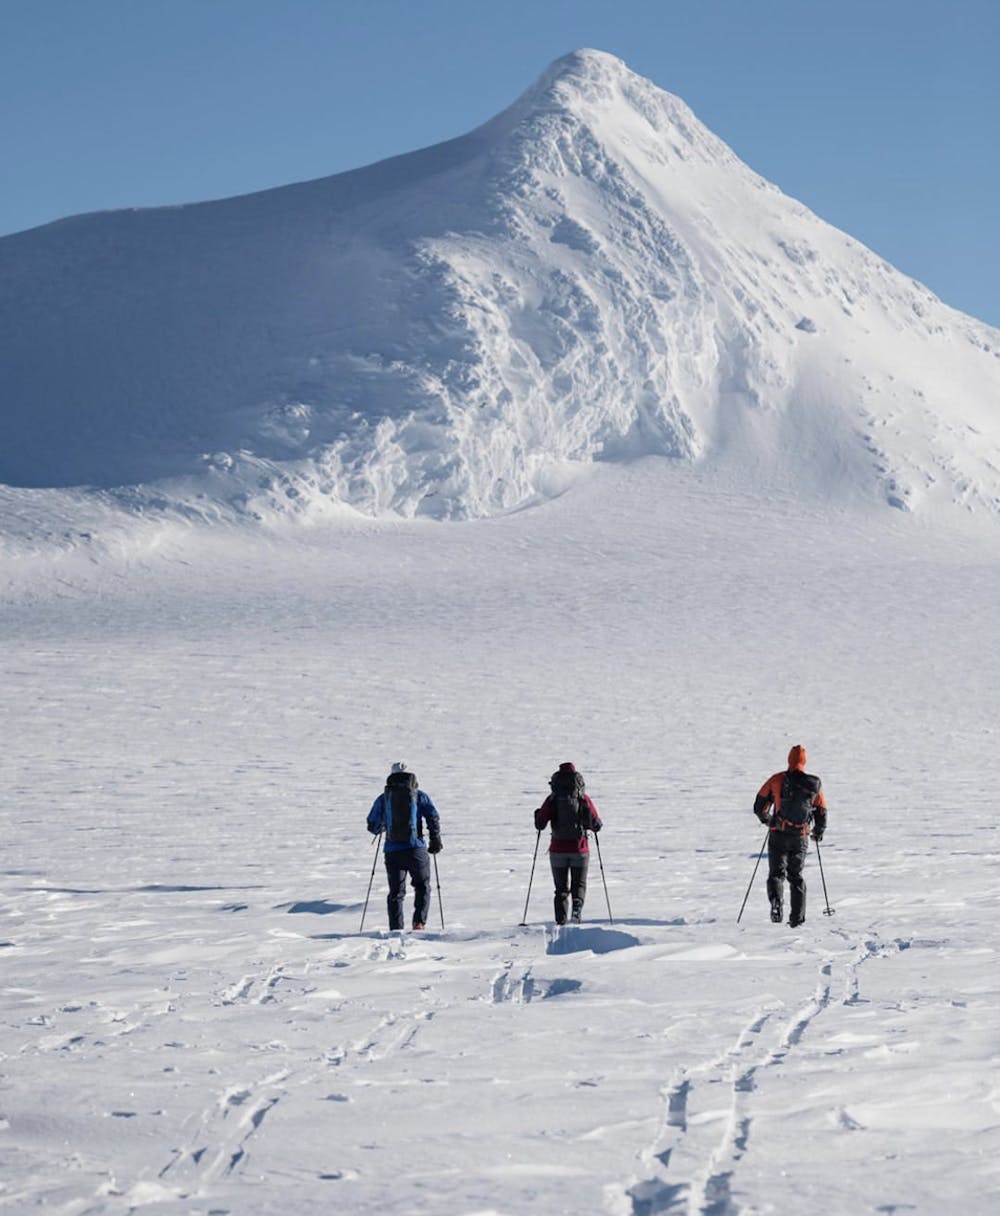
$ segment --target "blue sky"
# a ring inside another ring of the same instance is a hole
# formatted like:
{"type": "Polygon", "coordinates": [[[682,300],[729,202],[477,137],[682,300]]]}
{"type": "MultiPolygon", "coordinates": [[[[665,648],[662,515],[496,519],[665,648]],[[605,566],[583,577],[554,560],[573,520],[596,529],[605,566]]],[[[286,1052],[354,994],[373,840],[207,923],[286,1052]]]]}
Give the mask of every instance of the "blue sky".
{"type": "Polygon", "coordinates": [[[963,310],[1000,326],[1000,245],[996,215],[1000,209],[1000,0],[124,0],[0,0],[0,235],[83,211],[220,197],[327,175],[461,134],[510,104],[556,57],[584,45],[610,51],[661,87],[677,94],[754,169],[963,310]]]}

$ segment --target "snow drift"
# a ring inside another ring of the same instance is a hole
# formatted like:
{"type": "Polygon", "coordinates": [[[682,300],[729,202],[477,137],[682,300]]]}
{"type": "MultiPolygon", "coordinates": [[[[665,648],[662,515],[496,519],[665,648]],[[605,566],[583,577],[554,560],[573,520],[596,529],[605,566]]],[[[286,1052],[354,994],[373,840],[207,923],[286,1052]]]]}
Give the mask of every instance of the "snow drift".
{"type": "Polygon", "coordinates": [[[129,487],[126,502],[207,504],[262,516],[346,504],[363,512],[459,517],[488,515],[556,494],[587,463],[653,454],[723,466],[738,480],[911,510],[922,503],[1000,511],[1000,333],[959,313],[752,172],[678,100],[599,51],[580,51],[559,61],[512,107],[465,137],[344,174],[220,202],[77,217],[0,240],[1,481],[16,487],[129,487]]]}

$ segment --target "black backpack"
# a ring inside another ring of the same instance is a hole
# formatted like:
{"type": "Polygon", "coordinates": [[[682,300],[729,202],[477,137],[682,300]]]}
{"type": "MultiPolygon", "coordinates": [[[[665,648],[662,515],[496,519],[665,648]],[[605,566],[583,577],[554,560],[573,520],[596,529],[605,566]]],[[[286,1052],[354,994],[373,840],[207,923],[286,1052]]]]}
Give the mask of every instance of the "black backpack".
{"type": "Polygon", "coordinates": [[[780,807],[778,819],[789,826],[802,827],[809,823],[813,810],[814,797],[820,792],[821,783],[819,778],[793,768],[786,773],[782,786],[780,807]]]}
{"type": "Polygon", "coordinates": [[[391,773],[387,779],[384,796],[385,802],[386,838],[388,842],[410,844],[418,838],[417,794],[418,784],[414,774],[402,772],[391,773]]]}
{"type": "Polygon", "coordinates": [[[584,799],[585,784],[581,773],[573,771],[559,770],[550,778],[550,788],[552,792],[552,803],[551,828],[553,837],[562,840],[577,840],[591,827],[591,821],[589,809],[584,799]]]}

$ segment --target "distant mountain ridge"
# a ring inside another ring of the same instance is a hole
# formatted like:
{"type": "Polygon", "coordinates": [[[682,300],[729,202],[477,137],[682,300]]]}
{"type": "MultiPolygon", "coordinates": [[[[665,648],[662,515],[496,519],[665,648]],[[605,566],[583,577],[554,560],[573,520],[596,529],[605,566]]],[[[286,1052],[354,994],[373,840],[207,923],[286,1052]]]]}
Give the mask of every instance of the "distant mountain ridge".
{"type": "Polygon", "coordinates": [[[589,462],[652,455],[721,464],[749,483],[912,509],[923,503],[1000,513],[1000,332],[961,314],[752,172],[680,102],[605,53],[581,50],[558,61],[508,110],[464,137],[348,173],[219,202],[76,217],[0,240],[0,481],[19,487],[152,487],[129,496],[205,501],[250,514],[313,512],[341,502],[364,512],[458,518],[496,513],[552,495],[589,462]]]}

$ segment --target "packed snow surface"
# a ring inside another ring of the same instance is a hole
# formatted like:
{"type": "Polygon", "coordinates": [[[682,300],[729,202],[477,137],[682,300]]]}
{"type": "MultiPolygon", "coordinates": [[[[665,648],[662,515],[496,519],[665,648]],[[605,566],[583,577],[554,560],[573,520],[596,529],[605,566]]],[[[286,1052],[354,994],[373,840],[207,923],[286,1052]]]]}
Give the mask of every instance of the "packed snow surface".
{"type": "Polygon", "coordinates": [[[75,218],[0,241],[0,728],[4,742],[0,813],[0,1207],[18,1214],[195,1216],[513,1216],[564,1211],[622,1216],[856,1216],[860,1213],[995,1214],[1000,1180],[998,845],[1000,341],[754,175],[681,104],[606,55],[584,51],[560,61],[512,108],[462,139],[338,177],[199,206],[75,218]],[[831,806],[821,874],[811,849],[807,922],[797,930],[768,921],[762,865],[737,922],[764,840],[751,801],[794,743],[804,744],[831,806]],[[426,931],[387,932],[384,873],[364,820],[392,761],[407,760],[441,811],[443,839],[426,931]],[[574,760],[605,821],[581,926],[553,925],[549,870],[531,821],[555,766],[574,760]]]}
{"type": "Polygon", "coordinates": [[[598,468],[556,501],[506,517],[452,524],[358,519],[311,530],[145,523],[130,532],[38,537],[0,565],[4,666],[0,697],[4,744],[0,894],[0,1206],[17,1213],[213,1215],[588,1212],[611,1216],[995,1212],[1000,1156],[996,799],[1000,573],[992,521],[968,519],[959,532],[894,511],[819,509],[803,498],[753,496],[689,467],[655,459],[598,468]],[[736,923],[762,841],[752,796],[801,741],[832,808],[822,856],[830,909],[811,850],[807,922],[799,930],[769,923],[761,872],[736,923]],[[427,931],[387,932],[384,873],[363,822],[393,760],[407,760],[440,809],[444,839],[427,931]],[[606,823],[582,926],[554,927],[546,856],[540,852],[522,927],[536,837],[531,815],[559,762],[575,760],[606,823]]]}
{"type": "Polygon", "coordinates": [[[462,138],[345,174],[239,198],[187,206],[77,217],[0,240],[0,482],[27,488],[90,486],[112,490],[129,511],[175,505],[200,515],[323,515],[343,504],[368,514],[481,517],[553,497],[589,464],[660,453],[681,462],[733,462],[756,481],[793,482],[823,498],[862,499],[905,510],[946,507],[995,515],[1000,506],[1000,333],[945,306],[928,291],[756,175],[674,98],[600,51],[580,51],[560,60],[506,112],[462,138]]]}

